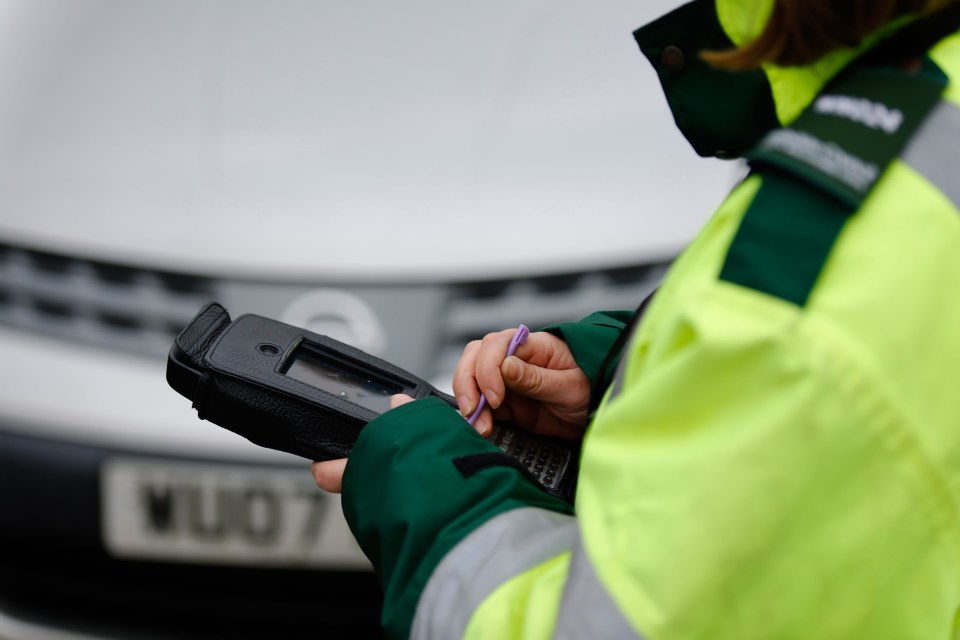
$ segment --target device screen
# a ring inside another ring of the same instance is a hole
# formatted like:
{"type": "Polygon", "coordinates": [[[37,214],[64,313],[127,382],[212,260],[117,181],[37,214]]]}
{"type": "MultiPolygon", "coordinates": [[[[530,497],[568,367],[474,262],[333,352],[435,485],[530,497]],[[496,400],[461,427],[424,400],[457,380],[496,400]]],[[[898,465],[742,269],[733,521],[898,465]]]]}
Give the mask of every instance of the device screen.
{"type": "Polygon", "coordinates": [[[287,376],[295,379],[378,413],[382,413],[390,409],[390,396],[405,391],[403,385],[339,360],[331,358],[306,345],[302,345],[295,350],[285,372],[287,376]]]}

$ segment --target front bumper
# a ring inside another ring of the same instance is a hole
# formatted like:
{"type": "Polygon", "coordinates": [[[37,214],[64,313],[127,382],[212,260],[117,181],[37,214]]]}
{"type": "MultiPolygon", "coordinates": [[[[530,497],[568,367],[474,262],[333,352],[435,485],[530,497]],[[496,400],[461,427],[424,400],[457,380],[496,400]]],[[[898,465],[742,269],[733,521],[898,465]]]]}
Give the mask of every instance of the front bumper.
{"type": "Polygon", "coordinates": [[[104,547],[101,520],[100,468],[107,459],[134,455],[164,460],[161,456],[0,432],[0,635],[21,633],[23,638],[55,637],[53,629],[106,638],[232,638],[377,637],[379,626],[380,590],[372,573],[365,571],[246,567],[122,559],[111,556],[104,547]]]}

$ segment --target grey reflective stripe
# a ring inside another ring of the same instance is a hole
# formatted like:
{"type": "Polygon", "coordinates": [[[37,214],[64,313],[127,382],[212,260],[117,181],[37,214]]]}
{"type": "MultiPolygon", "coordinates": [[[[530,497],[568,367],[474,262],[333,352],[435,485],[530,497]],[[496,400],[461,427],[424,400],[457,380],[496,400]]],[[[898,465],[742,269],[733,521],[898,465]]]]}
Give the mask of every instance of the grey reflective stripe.
{"type": "Polygon", "coordinates": [[[576,546],[572,555],[567,581],[559,611],[554,636],[555,640],[574,640],[586,638],[590,640],[639,639],[644,638],[629,623],[604,586],[599,580],[592,564],[586,553],[578,536],[576,546]]]}
{"type": "Polygon", "coordinates": [[[467,536],[445,556],[434,571],[420,597],[410,635],[414,639],[447,639],[462,637],[475,610],[490,594],[506,581],[559,555],[572,550],[577,536],[577,523],[573,517],[537,508],[522,508],[508,511],[493,518],[467,536]]]}
{"type": "Polygon", "coordinates": [[[933,109],[920,128],[914,135],[903,154],[902,160],[927,179],[949,198],[956,207],[960,208],[960,175],[957,170],[957,166],[960,162],[960,106],[944,100],[933,109]]]}
{"type": "Polygon", "coordinates": [[[631,330],[631,334],[625,343],[619,363],[610,384],[610,390],[603,402],[610,402],[616,398],[621,392],[623,388],[624,380],[631,350],[630,348],[638,331],[639,323],[635,323],[631,330]]]}
{"type": "Polygon", "coordinates": [[[621,392],[623,388],[626,367],[628,358],[622,357],[620,361],[614,375],[610,386],[610,390],[605,400],[607,402],[614,400],[621,392]]]}

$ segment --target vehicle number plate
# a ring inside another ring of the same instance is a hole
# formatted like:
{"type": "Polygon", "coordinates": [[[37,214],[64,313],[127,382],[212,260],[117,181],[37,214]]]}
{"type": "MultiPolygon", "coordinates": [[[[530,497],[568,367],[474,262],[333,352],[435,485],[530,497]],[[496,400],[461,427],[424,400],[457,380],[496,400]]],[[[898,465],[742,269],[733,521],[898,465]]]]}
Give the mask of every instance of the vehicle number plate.
{"type": "Polygon", "coordinates": [[[125,557],[255,565],[296,566],[326,566],[357,556],[354,542],[327,527],[330,520],[339,520],[339,505],[315,486],[307,469],[262,468],[212,464],[161,462],[135,459],[111,459],[101,468],[102,527],[105,545],[114,555],[125,557]]]}

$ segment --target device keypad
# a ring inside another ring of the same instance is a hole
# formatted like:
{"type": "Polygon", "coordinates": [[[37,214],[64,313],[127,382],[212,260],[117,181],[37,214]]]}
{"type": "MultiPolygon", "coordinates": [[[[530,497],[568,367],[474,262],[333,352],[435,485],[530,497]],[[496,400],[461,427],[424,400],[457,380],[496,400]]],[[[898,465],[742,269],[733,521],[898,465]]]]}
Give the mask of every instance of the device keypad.
{"type": "Polygon", "coordinates": [[[553,445],[534,436],[528,435],[520,431],[499,425],[495,425],[491,435],[486,439],[500,448],[500,450],[522,464],[545,488],[556,489],[560,479],[569,463],[571,455],[570,451],[553,445]]]}

